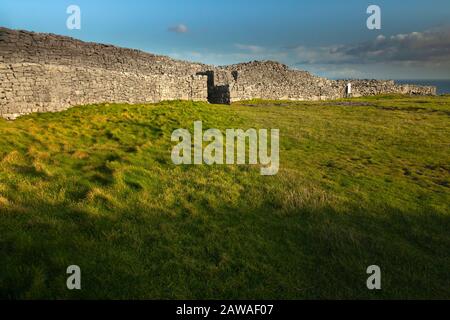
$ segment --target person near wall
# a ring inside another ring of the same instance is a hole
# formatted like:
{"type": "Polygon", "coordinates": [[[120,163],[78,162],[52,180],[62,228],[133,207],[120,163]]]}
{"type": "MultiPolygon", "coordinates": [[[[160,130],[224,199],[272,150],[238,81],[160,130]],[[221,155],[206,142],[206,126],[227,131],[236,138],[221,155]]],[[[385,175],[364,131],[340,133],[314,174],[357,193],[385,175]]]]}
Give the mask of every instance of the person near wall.
{"type": "Polygon", "coordinates": [[[346,97],[350,98],[351,96],[352,98],[352,85],[349,81],[349,83],[347,83],[345,93],[346,93],[346,97]]]}

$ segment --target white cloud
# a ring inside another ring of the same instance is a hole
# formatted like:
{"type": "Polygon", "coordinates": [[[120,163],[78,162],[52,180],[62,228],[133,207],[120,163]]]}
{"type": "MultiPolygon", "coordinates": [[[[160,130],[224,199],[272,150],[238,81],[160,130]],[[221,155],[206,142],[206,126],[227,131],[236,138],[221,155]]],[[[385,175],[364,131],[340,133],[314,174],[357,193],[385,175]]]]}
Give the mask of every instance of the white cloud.
{"type": "MultiPolygon", "coordinates": [[[[378,36],[376,40],[358,44],[340,46],[335,52],[338,56],[337,62],[341,61],[340,57],[346,57],[349,63],[394,62],[403,62],[432,65],[442,63],[450,65],[450,28],[440,29],[435,29],[422,32],[413,32],[406,34],[399,34],[388,37],[382,36],[378,36]]],[[[333,62],[332,58],[329,62],[333,62]]]]}
{"type": "Polygon", "coordinates": [[[173,26],[168,28],[168,31],[176,33],[187,33],[189,30],[187,26],[183,24],[179,24],[175,26],[173,26]]]}
{"type": "Polygon", "coordinates": [[[197,61],[209,64],[220,65],[232,64],[254,60],[275,60],[295,68],[303,69],[322,76],[337,78],[415,78],[447,78],[450,73],[450,29],[441,29],[418,32],[413,32],[405,34],[385,35],[378,35],[370,41],[351,44],[339,44],[324,46],[309,46],[305,45],[290,47],[268,47],[252,44],[234,43],[232,52],[213,52],[206,49],[202,50],[181,52],[173,57],[197,61]]]}
{"type": "Polygon", "coordinates": [[[337,45],[318,47],[299,46],[289,49],[289,55],[288,64],[322,75],[335,78],[346,77],[410,78],[414,77],[447,78],[450,73],[450,28],[441,28],[418,32],[413,32],[405,34],[398,34],[389,36],[379,35],[371,41],[353,44],[337,45]]]}

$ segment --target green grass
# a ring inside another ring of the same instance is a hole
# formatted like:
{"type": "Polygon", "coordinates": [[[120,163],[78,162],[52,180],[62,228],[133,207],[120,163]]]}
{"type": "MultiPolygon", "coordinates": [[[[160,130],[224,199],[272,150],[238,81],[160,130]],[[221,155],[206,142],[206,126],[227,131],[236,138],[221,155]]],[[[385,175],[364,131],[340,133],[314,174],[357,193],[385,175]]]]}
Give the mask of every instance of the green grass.
{"type": "Polygon", "coordinates": [[[344,298],[450,298],[450,97],[411,97],[389,96],[324,102],[296,102],[250,101],[228,106],[176,101],[147,105],[106,104],[77,107],[64,112],[28,115],[13,122],[0,121],[0,298],[147,298],[287,299],[344,298]],[[171,132],[177,128],[192,128],[195,120],[203,120],[203,128],[280,128],[280,170],[277,176],[261,176],[258,167],[248,165],[176,166],[171,163],[171,132]],[[73,263],[82,268],[82,291],[66,290],[66,268],[73,263]],[[374,263],[382,269],[382,291],[369,291],[366,287],[366,268],[374,263]]]}

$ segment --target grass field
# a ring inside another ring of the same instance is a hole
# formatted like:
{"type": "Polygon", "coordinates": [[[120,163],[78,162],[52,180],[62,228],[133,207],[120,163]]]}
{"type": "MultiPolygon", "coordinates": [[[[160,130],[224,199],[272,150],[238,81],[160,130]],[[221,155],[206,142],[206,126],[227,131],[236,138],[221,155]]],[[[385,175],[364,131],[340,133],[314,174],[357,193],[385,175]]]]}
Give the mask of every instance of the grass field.
{"type": "Polygon", "coordinates": [[[368,98],[322,102],[288,102],[250,101],[228,106],[176,101],[147,105],[106,104],[77,107],[64,112],[28,115],[13,122],[0,121],[0,298],[121,298],[246,299],[387,298],[450,298],[450,97],[415,97],[381,96],[368,98]],[[203,128],[280,128],[280,170],[276,176],[261,176],[258,167],[249,165],[175,166],[171,160],[171,132],[178,128],[192,129],[195,120],[203,120],[203,128]],[[69,291],[66,287],[66,267],[73,264],[80,265],[82,272],[82,290],[69,291]],[[366,287],[366,267],[376,264],[382,269],[382,291],[369,291],[366,287]]]}

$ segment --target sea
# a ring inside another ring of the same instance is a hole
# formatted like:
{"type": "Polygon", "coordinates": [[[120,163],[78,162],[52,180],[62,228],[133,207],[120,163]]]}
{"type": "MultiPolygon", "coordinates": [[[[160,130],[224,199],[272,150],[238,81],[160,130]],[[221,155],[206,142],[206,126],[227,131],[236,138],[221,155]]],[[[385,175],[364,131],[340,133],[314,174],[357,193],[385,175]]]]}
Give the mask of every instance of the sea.
{"type": "Polygon", "coordinates": [[[450,79],[448,80],[395,80],[396,83],[401,84],[413,84],[429,86],[436,86],[437,88],[437,94],[450,94],[450,79]]]}

